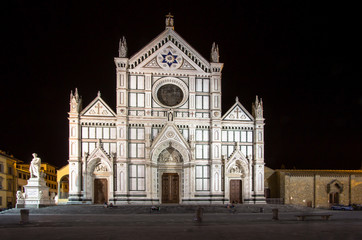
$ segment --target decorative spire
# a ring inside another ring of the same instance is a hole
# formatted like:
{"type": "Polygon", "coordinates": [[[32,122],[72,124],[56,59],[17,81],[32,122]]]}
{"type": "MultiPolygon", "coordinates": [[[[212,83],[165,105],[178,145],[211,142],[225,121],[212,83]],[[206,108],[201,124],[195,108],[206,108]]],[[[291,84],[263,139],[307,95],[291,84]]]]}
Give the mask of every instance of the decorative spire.
{"type": "Polygon", "coordinates": [[[126,58],[127,56],[128,51],[127,46],[126,40],[124,36],[122,36],[124,37],[120,39],[119,46],[119,57],[122,58],[126,58]]]}
{"type": "Polygon", "coordinates": [[[170,12],[167,16],[166,14],[166,22],[165,20],[166,25],[166,29],[170,29],[174,30],[174,23],[173,14],[172,16],[170,12]]]}
{"type": "Polygon", "coordinates": [[[101,92],[99,91],[98,90],[97,97],[101,97],[101,92]]]}
{"type": "Polygon", "coordinates": [[[73,95],[73,91],[71,91],[70,98],[70,111],[73,112],[80,112],[80,111],[82,108],[82,100],[78,93],[78,91],[76,87],[73,95]]]}
{"type": "Polygon", "coordinates": [[[79,97],[77,88],[75,88],[75,97],[77,101],[79,101],[79,97]]]}
{"type": "Polygon", "coordinates": [[[215,41],[212,45],[211,52],[211,62],[215,62],[215,63],[219,62],[219,49],[217,44],[215,44],[215,41]]]}
{"type": "Polygon", "coordinates": [[[255,104],[254,102],[252,107],[253,111],[253,116],[256,118],[263,118],[263,103],[261,98],[260,97],[260,102],[258,96],[256,96],[255,104]]]}
{"type": "Polygon", "coordinates": [[[260,105],[259,104],[259,100],[257,95],[256,94],[255,105],[256,106],[260,105]]]}
{"type": "Polygon", "coordinates": [[[236,96],[235,101],[235,102],[239,102],[239,100],[238,96],[236,96]]]}

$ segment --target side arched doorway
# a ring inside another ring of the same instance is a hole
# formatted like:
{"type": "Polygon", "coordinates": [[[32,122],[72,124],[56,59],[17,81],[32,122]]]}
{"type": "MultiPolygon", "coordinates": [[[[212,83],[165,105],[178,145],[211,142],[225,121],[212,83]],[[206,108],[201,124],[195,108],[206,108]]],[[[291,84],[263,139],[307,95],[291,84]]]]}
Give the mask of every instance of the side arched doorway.
{"type": "Polygon", "coordinates": [[[343,191],[343,185],[340,181],[336,180],[334,180],[328,184],[327,185],[327,191],[329,199],[328,198],[329,204],[330,206],[339,204],[340,202],[340,195],[343,191]]]}
{"type": "Polygon", "coordinates": [[[69,175],[66,175],[62,177],[59,182],[59,195],[58,199],[68,199],[69,191],[69,175]]]}
{"type": "Polygon", "coordinates": [[[94,180],[94,204],[102,204],[106,202],[108,202],[108,183],[107,179],[103,178],[97,178],[95,179],[94,180]]]}
{"type": "Polygon", "coordinates": [[[230,203],[242,203],[242,180],[230,180],[230,203]]]}
{"type": "Polygon", "coordinates": [[[104,158],[96,157],[97,158],[90,159],[88,163],[86,168],[87,170],[85,174],[84,181],[84,194],[89,202],[95,204],[103,204],[109,201],[110,197],[110,191],[113,185],[112,178],[112,173],[110,165],[108,159],[104,158]]]}
{"type": "Polygon", "coordinates": [[[331,192],[333,193],[329,193],[329,201],[330,205],[338,205],[339,203],[339,193],[337,192],[331,192]]]}

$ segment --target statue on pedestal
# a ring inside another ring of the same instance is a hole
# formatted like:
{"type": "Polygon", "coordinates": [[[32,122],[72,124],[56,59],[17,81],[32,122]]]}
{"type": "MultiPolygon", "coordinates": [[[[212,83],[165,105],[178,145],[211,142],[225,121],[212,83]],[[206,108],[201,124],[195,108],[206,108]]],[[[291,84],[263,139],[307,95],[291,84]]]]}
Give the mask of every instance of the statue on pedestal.
{"type": "Polygon", "coordinates": [[[24,193],[17,191],[17,201],[16,208],[37,208],[46,206],[50,206],[55,204],[54,197],[54,192],[50,199],[49,187],[47,185],[45,178],[46,174],[41,170],[41,160],[36,153],[32,153],[33,158],[30,164],[29,170],[30,172],[30,179],[28,179],[28,183],[24,187],[24,193]]]}
{"type": "Polygon", "coordinates": [[[31,162],[29,170],[30,172],[30,177],[32,178],[36,177],[34,178],[39,178],[40,176],[40,172],[41,160],[37,155],[36,153],[31,154],[33,155],[33,160],[31,162]]]}

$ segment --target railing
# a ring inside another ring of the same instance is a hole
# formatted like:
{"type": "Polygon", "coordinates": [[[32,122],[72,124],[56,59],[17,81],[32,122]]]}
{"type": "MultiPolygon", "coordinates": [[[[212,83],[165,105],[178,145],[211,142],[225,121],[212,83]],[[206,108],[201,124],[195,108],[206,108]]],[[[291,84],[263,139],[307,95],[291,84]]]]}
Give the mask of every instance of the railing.
{"type": "Polygon", "coordinates": [[[60,192],[59,195],[59,199],[67,199],[69,197],[69,193],[67,192],[63,193],[65,192],[60,192]]]}
{"type": "Polygon", "coordinates": [[[284,198],[266,198],[267,205],[268,204],[284,204],[284,198]]]}

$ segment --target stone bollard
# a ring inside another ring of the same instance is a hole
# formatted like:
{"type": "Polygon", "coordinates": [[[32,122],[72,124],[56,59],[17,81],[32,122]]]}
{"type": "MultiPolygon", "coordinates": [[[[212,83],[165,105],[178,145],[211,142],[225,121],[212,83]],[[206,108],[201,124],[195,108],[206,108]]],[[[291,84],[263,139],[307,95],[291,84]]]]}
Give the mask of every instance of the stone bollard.
{"type": "Polygon", "coordinates": [[[29,209],[21,209],[20,211],[21,219],[20,223],[23,224],[28,223],[29,221],[29,209]]]}
{"type": "Polygon", "coordinates": [[[279,220],[278,215],[278,209],[276,208],[274,209],[272,209],[273,214],[273,218],[271,219],[275,220],[279,220]]]}
{"type": "Polygon", "coordinates": [[[200,222],[198,223],[202,222],[203,214],[203,208],[199,207],[198,207],[196,211],[196,215],[194,220],[197,222],[200,222]]]}

